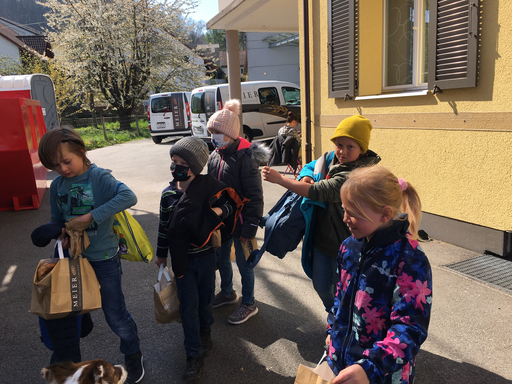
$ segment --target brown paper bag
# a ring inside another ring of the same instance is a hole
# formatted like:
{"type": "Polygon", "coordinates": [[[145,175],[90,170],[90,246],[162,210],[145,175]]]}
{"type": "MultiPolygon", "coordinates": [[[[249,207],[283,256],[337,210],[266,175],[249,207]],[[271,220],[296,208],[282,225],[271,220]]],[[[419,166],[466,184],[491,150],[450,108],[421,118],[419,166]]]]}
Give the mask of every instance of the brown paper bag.
{"type": "Polygon", "coordinates": [[[74,258],[64,258],[61,242],[57,241],[59,255],[59,259],[47,259],[39,261],[38,268],[45,263],[56,263],[55,267],[49,272],[41,278],[39,278],[36,270],[33,280],[30,312],[45,319],[53,319],[82,314],[101,308],[101,302],[100,287],[93,269],[88,260],[81,257],[74,258]]]}
{"type": "Polygon", "coordinates": [[[165,324],[175,322],[181,322],[181,317],[179,307],[179,302],[177,286],[174,276],[171,270],[166,267],[165,270],[161,263],[157,282],[154,286],[154,295],[155,317],[157,324],[165,324]]]}
{"type": "Polygon", "coordinates": [[[87,248],[90,244],[90,241],[86,232],[84,231],[89,227],[89,223],[80,222],[75,219],[77,218],[72,218],[67,222],[65,224],[67,233],[70,237],[71,252],[71,256],[74,258],[82,254],[87,248]]]}
{"type": "Polygon", "coordinates": [[[325,352],[316,368],[310,368],[300,364],[294,383],[295,384],[332,384],[332,380],[335,378],[333,373],[328,364],[327,361],[323,361],[326,356],[325,352]]]}
{"type": "Polygon", "coordinates": [[[246,242],[241,242],[242,248],[244,253],[245,259],[246,260],[248,259],[252,251],[257,250],[258,248],[256,237],[246,242]]]}

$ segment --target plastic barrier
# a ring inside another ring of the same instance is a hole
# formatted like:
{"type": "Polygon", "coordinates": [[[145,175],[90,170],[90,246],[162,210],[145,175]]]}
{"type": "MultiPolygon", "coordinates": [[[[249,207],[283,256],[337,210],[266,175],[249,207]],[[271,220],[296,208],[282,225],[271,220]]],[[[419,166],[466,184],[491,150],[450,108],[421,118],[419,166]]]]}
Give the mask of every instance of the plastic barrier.
{"type": "Polygon", "coordinates": [[[0,126],[0,211],[10,210],[35,209],[39,208],[47,186],[47,172],[41,163],[38,156],[38,145],[41,138],[46,131],[44,119],[40,102],[36,100],[24,99],[0,99],[0,115],[2,119],[0,126]]]}

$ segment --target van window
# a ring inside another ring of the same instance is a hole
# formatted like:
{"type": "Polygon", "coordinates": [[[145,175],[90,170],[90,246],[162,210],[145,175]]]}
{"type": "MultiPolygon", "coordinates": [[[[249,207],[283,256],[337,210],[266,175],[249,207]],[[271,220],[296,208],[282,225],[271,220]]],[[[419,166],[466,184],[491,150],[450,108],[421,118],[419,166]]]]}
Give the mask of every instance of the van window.
{"type": "Polygon", "coordinates": [[[285,103],[285,105],[300,105],[300,89],[298,89],[294,87],[282,87],[282,91],[285,103]]]}
{"type": "Polygon", "coordinates": [[[280,102],[278,92],[276,88],[272,87],[270,88],[261,88],[257,91],[259,92],[260,104],[265,105],[280,105],[280,102]]]}
{"type": "Polygon", "coordinates": [[[191,112],[195,114],[203,114],[205,113],[204,106],[203,97],[204,99],[204,93],[202,92],[200,93],[195,93],[191,95],[191,112]]]}
{"type": "Polygon", "coordinates": [[[152,99],[151,104],[151,112],[154,113],[167,113],[171,112],[171,97],[165,96],[164,97],[154,98],[152,99]]]}

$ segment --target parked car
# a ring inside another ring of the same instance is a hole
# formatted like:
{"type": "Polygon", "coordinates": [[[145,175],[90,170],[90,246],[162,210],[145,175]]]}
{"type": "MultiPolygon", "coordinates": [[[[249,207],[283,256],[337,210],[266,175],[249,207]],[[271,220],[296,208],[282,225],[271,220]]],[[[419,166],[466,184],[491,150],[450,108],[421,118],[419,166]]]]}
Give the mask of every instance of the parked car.
{"type": "Polygon", "coordinates": [[[189,101],[191,96],[191,92],[169,92],[167,93],[161,93],[150,95],[148,109],[148,127],[154,143],[159,144],[165,138],[171,136],[187,136],[191,135],[191,115],[189,101]]]}
{"type": "MultiPolygon", "coordinates": [[[[298,85],[292,83],[280,81],[255,81],[241,83],[242,97],[243,129],[239,134],[249,140],[267,140],[275,137],[280,127],[285,124],[288,111],[292,111],[300,119],[300,89],[298,85]]],[[[192,134],[208,142],[212,140],[206,128],[207,121],[211,115],[222,108],[224,103],[230,99],[228,92],[228,84],[221,84],[201,87],[194,89],[191,94],[191,106],[192,134]]]]}

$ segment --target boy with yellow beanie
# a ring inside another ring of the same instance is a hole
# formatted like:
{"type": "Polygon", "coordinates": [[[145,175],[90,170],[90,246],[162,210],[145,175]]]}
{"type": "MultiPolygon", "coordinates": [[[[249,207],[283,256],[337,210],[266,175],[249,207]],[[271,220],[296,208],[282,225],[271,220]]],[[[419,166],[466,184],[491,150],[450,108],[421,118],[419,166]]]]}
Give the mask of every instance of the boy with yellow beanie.
{"type": "Polygon", "coordinates": [[[336,259],[341,243],[351,234],[343,219],[344,213],[341,203],[340,190],[350,171],[360,167],[370,166],[379,163],[380,157],[368,148],[372,126],[369,120],[359,115],[355,115],[342,120],[331,138],[335,146],[335,150],[324,153],[320,158],[305,165],[301,171],[297,181],[283,176],[275,170],[269,167],[264,167],[262,173],[264,180],[278,184],[306,198],[301,205],[306,221],[306,228],[303,241],[302,260],[302,265],[305,272],[313,281],[313,285],[322,301],[327,313],[332,309],[338,279],[336,259]]]}

